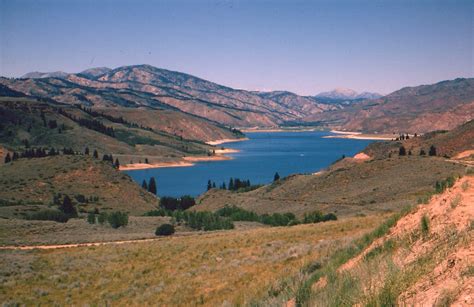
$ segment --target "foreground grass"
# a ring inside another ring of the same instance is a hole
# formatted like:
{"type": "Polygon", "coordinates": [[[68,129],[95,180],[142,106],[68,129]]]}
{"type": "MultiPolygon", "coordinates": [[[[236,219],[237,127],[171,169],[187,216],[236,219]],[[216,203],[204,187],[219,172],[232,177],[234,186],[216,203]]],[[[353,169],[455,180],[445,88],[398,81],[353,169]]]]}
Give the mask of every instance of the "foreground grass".
{"type": "Polygon", "coordinates": [[[0,301],[30,304],[50,303],[83,304],[127,304],[192,305],[220,305],[226,302],[233,304],[246,304],[266,295],[275,280],[298,274],[299,270],[325,254],[376,227],[387,216],[368,216],[323,223],[288,227],[263,228],[241,231],[235,230],[168,238],[152,242],[82,248],[61,249],[44,251],[1,251],[2,264],[0,268],[0,301]]]}

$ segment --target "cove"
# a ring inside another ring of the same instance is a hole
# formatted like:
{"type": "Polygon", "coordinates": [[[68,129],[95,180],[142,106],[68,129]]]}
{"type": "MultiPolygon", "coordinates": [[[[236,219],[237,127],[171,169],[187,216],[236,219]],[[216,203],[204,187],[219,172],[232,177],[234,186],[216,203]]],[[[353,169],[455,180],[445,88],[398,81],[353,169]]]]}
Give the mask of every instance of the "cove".
{"type": "Polygon", "coordinates": [[[224,182],[228,184],[230,177],[250,180],[252,184],[266,184],[271,182],[276,171],[282,177],[299,173],[314,173],[328,166],[343,155],[352,156],[359,152],[373,141],[369,140],[344,139],[336,138],[322,138],[333,133],[328,132],[312,131],[305,132],[264,132],[246,133],[250,140],[219,145],[224,147],[236,149],[241,152],[230,154],[232,160],[205,162],[200,162],[191,167],[174,167],[124,171],[139,184],[144,180],[148,181],[150,177],[156,177],[158,196],[169,196],[178,197],[184,195],[197,196],[206,191],[207,181],[212,180],[218,187],[224,182]]]}

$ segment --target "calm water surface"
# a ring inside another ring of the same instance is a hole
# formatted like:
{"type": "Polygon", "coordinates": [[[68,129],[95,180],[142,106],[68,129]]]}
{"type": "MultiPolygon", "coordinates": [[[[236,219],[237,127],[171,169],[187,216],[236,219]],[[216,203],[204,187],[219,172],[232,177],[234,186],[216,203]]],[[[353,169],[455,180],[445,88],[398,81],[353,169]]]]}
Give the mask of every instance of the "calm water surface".
{"type": "Polygon", "coordinates": [[[192,167],[180,167],[125,171],[140,185],[144,179],[148,181],[150,177],[154,176],[157,182],[158,195],[163,196],[177,196],[188,195],[197,196],[206,190],[208,180],[214,181],[219,187],[225,180],[227,186],[230,177],[250,180],[252,184],[263,184],[271,182],[275,173],[279,173],[281,177],[297,173],[313,173],[328,166],[343,155],[352,156],[363,149],[372,141],[368,140],[362,140],[322,138],[332,133],[315,131],[311,132],[297,132],[247,133],[248,141],[223,144],[226,148],[240,149],[240,153],[230,154],[234,160],[207,162],[201,162],[192,167]]]}

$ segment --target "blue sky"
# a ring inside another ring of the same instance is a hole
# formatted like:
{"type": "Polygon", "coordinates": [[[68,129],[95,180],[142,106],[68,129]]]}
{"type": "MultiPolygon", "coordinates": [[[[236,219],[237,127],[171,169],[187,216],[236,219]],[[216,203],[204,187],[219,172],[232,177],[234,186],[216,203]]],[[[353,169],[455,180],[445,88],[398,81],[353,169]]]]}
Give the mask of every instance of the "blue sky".
{"type": "Polygon", "coordinates": [[[40,0],[30,1],[0,0],[0,76],[20,76],[29,71],[55,71],[78,72],[90,67],[105,66],[113,68],[124,65],[145,64],[189,73],[227,86],[252,90],[288,90],[301,94],[313,94],[338,87],[346,87],[361,91],[377,91],[385,94],[404,86],[433,83],[441,80],[474,76],[473,54],[474,50],[473,26],[474,1],[289,1],[189,1],[63,0],[40,0]]]}

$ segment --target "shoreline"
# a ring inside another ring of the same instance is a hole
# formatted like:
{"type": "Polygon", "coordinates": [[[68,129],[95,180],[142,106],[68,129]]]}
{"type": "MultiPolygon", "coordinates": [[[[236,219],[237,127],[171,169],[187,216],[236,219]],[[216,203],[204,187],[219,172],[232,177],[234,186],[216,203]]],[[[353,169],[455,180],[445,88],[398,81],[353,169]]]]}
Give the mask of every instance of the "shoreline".
{"type": "Polygon", "coordinates": [[[371,134],[359,132],[345,131],[332,130],[329,132],[336,134],[336,135],[323,136],[323,138],[334,138],[347,139],[368,140],[391,140],[395,139],[398,135],[390,134],[371,134]]]}
{"type": "Polygon", "coordinates": [[[232,139],[222,139],[211,141],[207,141],[206,144],[214,146],[226,143],[236,142],[245,141],[249,140],[249,139],[245,137],[246,138],[232,139]]]}
{"type": "Polygon", "coordinates": [[[254,128],[249,128],[245,129],[241,129],[242,132],[249,133],[254,133],[265,132],[269,133],[276,132],[303,132],[320,131],[316,128],[300,128],[302,129],[295,128],[291,129],[275,128],[262,129],[254,128]]]}
{"type": "Polygon", "coordinates": [[[185,167],[189,167],[193,166],[198,162],[221,161],[227,160],[231,160],[234,158],[226,155],[226,154],[237,153],[241,151],[229,148],[225,148],[223,149],[215,149],[215,155],[209,156],[186,156],[182,158],[178,161],[173,161],[153,163],[145,164],[147,163],[138,163],[121,165],[119,168],[120,171],[137,170],[149,169],[160,168],[185,167]]]}

